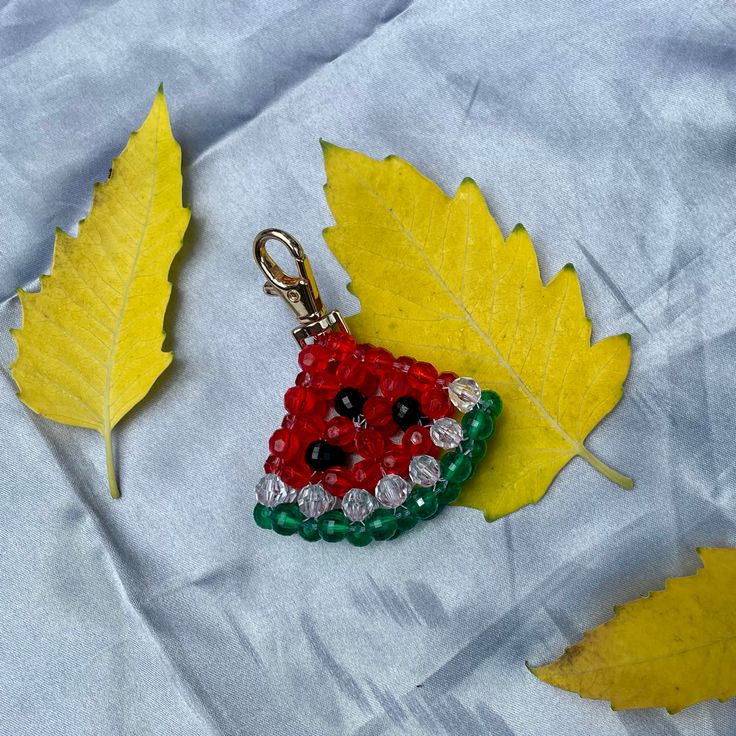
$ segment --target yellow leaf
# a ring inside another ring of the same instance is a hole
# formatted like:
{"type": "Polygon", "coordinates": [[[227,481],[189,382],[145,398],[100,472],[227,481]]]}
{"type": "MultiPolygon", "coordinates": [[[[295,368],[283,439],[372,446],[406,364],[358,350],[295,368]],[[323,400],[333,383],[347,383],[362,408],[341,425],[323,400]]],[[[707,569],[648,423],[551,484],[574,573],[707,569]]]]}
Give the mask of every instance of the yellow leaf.
{"type": "Polygon", "coordinates": [[[585,634],[581,642],[569,648],[559,660],[531,670],[537,677],[555,686],[578,693],[583,697],[609,700],[615,710],[634,708],[665,707],[671,714],[697,702],[714,698],[723,701],[736,695],[736,549],[700,549],[699,553],[705,566],[693,576],[668,580],[664,590],[618,607],[612,620],[585,634]]]}
{"type": "Polygon", "coordinates": [[[465,179],[452,199],[404,160],[393,156],[381,161],[329,144],[323,144],[327,177],[326,196],[337,225],[325,231],[325,240],[351,276],[351,290],[361,300],[361,312],[347,321],[359,338],[436,364],[439,368],[474,377],[482,386],[495,389],[503,396],[504,409],[495,435],[473,481],[465,485],[459,503],[483,510],[490,521],[540,499],[560,469],[573,457],[580,455],[617,484],[630,489],[633,481],[605,465],[582,444],[587,434],[619,401],[630,362],[630,336],[621,334],[590,345],[591,323],[586,317],[579,282],[572,265],[565,266],[546,287],[541,281],[535,251],[526,231],[518,225],[505,241],[474,181],[465,179]]]}
{"type": "Polygon", "coordinates": [[[172,135],[166,103],[161,87],[142,127],[132,134],[124,152],[114,161],[109,181],[95,185],[91,214],[80,223],[77,239],[57,230],[51,274],[41,277],[41,290],[36,293],[18,291],[23,310],[22,328],[13,331],[19,354],[11,368],[22,401],[39,414],[62,423],[97,430],[105,439],[108,479],[112,497],[119,497],[112,455],[111,431],[127,412],[141,400],[173,358],[171,353],[160,350],[164,339],[163,320],[171,290],[168,274],[173,257],[178,251],[191,214],[182,204],[181,150],[172,135]]]}

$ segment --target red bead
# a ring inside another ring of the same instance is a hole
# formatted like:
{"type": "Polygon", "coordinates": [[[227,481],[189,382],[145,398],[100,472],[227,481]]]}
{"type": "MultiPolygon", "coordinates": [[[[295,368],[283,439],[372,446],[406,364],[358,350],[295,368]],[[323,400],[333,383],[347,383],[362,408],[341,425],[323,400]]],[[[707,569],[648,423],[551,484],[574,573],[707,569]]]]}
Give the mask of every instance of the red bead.
{"type": "Polygon", "coordinates": [[[396,370],[392,370],[385,373],[380,380],[380,389],[382,394],[391,401],[405,395],[409,392],[409,383],[406,375],[396,370]]]}
{"type": "Polygon", "coordinates": [[[422,391],[434,385],[438,376],[437,369],[429,363],[419,361],[410,366],[408,373],[409,381],[412,386],[422,391]]]}
{"type": "Polygon", "coordinates": [[[289,417],[285,418],[283,426],[288,428],[293,430],[294,434],[300,439],[300,444],[304,446],[317,439],[321,438],[325,430],[325,422],[321,417],[315,416],[304,416],[302,417],[291,417],[288,427],[286,423],[289,417]]]}
{"type": "Polygon", "coordinates": [[[296,463],[293,460],[285,465],[281,471],[280,476],[284,482],[293,488],[297,489],[301,489],[310,482],[312,474],[311,469],[306,464],[296,463]]]}
{"type": "Polygon", "coordinates": [[[324,473],[321,482],[325,490],[332,495],[342,498],[353,485],[353,473],[345,468],[339,467],[333,467],[327,469],[324,473]]]}
{"type": "Polygon", "coordinates": [[[431,419],[436,419],[453,414],[454,410],[449,399],[448,394],[446,390],[436,386],[422,394],[420,403],[423,412],[431,419]]]}
{"type": "Polygon", "coordinates": [[[278,474],[279,476],[284,466],[284,460],[280,458],[273,455],[270,455],[264,464],[264,471],[268,473],[278,474]]]}
{"type": "Polygon", "coordinates": [[[415,359],[409,356],[399,356],[394,362],[394,368],[407,374],[411,367],[416,361],[415,359]]]}
{"type": "Polygon", "coordinates": [[[373,492],[376,485],[382,476],[380,467],[374,460],[363,460],[355,464],[352,470],[353,482],[353,486],[373,492]]]}
{"type": "Polygon", "coordinates": [[[393,368],[394,358],[392,354],[386,349],[378,347],[373,347],[367,352],[365,362],[375,371],[379,373],[393,368]]]}
{"type": "Polygon", "coordinates": [[[386,397],[380,396],[372,396],[365,401],[363,408],[363,413],[368,424],[372,427],[384,427],[393,422],[391,411],[391,402],[386,397]]]}
{"type": "Polygon", "coordinates": [[[311,388],[318,392],[321,398],[332,398],[340,390],[340,383],[336,376],[330,372],[325,372],[314,376],[311,381],[311,388]]]}
{"type": "Polygon", "coordinates": [[[335,358],[340,360],[354,352],[356,345],[354,338],[349,334],[345,332],[331,332],[326,337],[325,345],[330,354],[335,358]]]}
{"type": "Polygon", "coordinates": [[[300,386],[306,387],[310,387],[312,382],[312,376],[305,371],[302,371],[297,374],[295,381],[295,385],[300,386]]]}
{"type": "Polygon", "coordinates": [[[303,370],[314,374],[322,372],[327,369],[329,362],[329,352],[321,345],[315,343],[306,346],[301,350],[298,360],[299,364],[303,370]]]}
{"type": "Polygon", "coordinates": [[[439,374],[437,382],[444,386],[449,386],[450,383],[458,378],[457,374],[453,372],[444,372],[439,374]]]}
{"type": "Polygon", "coordinates": [[[407,476],[411,456],[402,447],[394,445],[394,448],[385,453],[381,459],[381,466],[386,473],[391,473],[403,476],[407,476]]]}
{"type": "Polygon", "coordinates": [[[291,458],[299,451],[300,445],[299,437],[290,429],[281,428],[276,430],[272,435],[269,441],[269,449],[271,454],[285,459],[291,458]]]}
{"type": "Polygon", "coordinates": [[[360,344],[357,344],[353,354],[355,358],[361,361],[361,362],[365,362],[367,355],[369,351],[375,349],[373,345],[368,343],[364,343],[360,344]]]}
{"type": "Polygon", "coordinates": [[[369,373],[363,363],[351,356],[344,359],[337,367],[336,376],[341,386],[346,387],[355,388],[362,391],[363,385],[369,373]]]}
{"type": "Polygon", "coordinates": [[[325,428],[324,439],[331,444],[343,447],[349,447],[355,438],[356,434],[356,428],[352,421],[347,417],[341,416],[336,416],[328,421],[325,428]]]}
{"type": "Polygon", "coordinates": [[[385,444],[384,439],[381,433],[374,429],[363,429],[358,432],[355,439],[355,452],[363,458],[370,459],[375,459],[380,457],[383,453],[385,444]]]}
{"type": "Polygon", "coordinates": [[[404,450],[412,456],[423,454],[435,454],[434,451],[439,449],[434,444],[431,439],[428,427],[422,427],[418,425],[414,425],[405,430],[401,440],[401,444],[404,450]]]}
{"type": "Polygon", "coordinates": [[[288,412],[297,416],[302,416],[316,413],[320,413],[323,408],[322,403],[318,395],[313,389],[300,386],[293,386],[286,391],[284,398],[284,404],[288,412]]]}

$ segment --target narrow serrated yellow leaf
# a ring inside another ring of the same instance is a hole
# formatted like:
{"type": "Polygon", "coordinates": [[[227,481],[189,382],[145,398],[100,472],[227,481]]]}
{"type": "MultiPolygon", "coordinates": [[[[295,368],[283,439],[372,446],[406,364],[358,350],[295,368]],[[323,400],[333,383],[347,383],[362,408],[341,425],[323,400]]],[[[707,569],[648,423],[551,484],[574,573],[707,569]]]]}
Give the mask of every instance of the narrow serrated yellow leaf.
{"type": "Polygon", "coordinates": [[[112,460],[111,433],[116,424],[147,394],[154,382],[172,360],[172,354],[161,350],[164,338],[163,319],[172,288],[167,276],[174,256],[179,249],[191,213],[182,203],[181,149],[173,137],[164,95],[161,88],[142,127],[132,134],[126,148],[113,163],[111,175],[107,182],[95,185],[90,215],[80,223],[76,239],[57,230],[51,274],[41,278],[40,292],[19,292],[23,313],[22,328],[13,331],[19,354],[10,369],[19,389],[19,398],[35,412],[55,421],[96,430],[105,438],[111,495],[119,496],[112,460]]]}
{"type": "Polygon", "coordinates": [[[542,282],[533,245],[525,229],[518,225],[505,241],[474,181],[465,179],[452,199],[404,160],[393,156],[381,161],[329,144],[323,144],[327,177],[326,196],[337,225],[325,230],[325,240],[351,276],[351,291],[361,300],[361,312],[347,321],[360,338],[473,378],[502,394],[504,410],[487,455],[472,481],[466,485],[458,503],[483,510],[490,521],[540,499],[562,466],[579,454],[620,486],[631,488],[631,480],[608,467],[582,444],[589,431],[619,402],[631,359],[629,335],[610,337],[590,346],[591,323],[586,317],[578,278],[572,266],[565,266],[546,287],[542,282]]]}
{"type": "Polygon", "coordinates": [[[569,648],[558,660],[530,670],[541,680],[588,698],[609,700],[615,709],[662,707],[673,713],[700,701],[716,698],[723,701],[736,695],[736,549],[699,549],[704,566],[693,576],[668,580],[665,589],[616,608],[614,617],[608,622],[585,634],[581,642],[569,648]]]}

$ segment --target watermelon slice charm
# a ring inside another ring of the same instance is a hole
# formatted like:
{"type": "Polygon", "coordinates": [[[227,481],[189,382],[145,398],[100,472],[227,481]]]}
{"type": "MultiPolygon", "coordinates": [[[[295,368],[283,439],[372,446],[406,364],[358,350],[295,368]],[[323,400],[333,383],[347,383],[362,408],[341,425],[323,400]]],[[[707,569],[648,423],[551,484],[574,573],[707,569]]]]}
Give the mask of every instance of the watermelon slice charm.
{"type": "Polygon", "coordinates": [[[263,477],[257,482],[254,518],[258,526],[285,535],[297,534],[307,541],[347,541],[356,546],[392,539],[434,516],[460,496],[461,487],[484,457],[503,403],[496,392],[482,389],[473,378],[439,371],[434,365],[405,356],[394,356],[384,348],[356,342],[339,312],[325,310],[308,260],[299,241],[281,230],[264,230],[254,240],[254,257],[267,279],[264,292],[283,297],[295,313],[300,325],[292,331],[300,349],[298,360],[300,371],[284,397],[285,417],[270,437],[263,477]],[[272,239],[287,247],[299,274],[287,275],[265,249],[272,239]]]}

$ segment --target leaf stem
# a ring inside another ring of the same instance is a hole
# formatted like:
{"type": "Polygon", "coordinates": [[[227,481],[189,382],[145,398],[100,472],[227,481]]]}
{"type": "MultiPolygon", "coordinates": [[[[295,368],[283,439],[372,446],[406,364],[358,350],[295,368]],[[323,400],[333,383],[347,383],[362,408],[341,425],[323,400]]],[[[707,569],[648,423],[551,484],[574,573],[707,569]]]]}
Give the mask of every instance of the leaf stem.
{"type": "Polygon", "coordinates": [[[610,480],[626,490],[632,489],[634,485],[633,479],[610,467],[599,458],[587,449],[584,445],[580,444],[578,451],[578,455],[584,459],[603,475],[610,480]]]}
{"type": "Polygon", "coordinates": [[[112,431],[110,427],[105,427],[104,436],[106,456],[106,464],[109,488],[111,497],[114,499],[120,498],[120,491],[116,479],[116,475],[114,463],[112,444],[112,431]]]}

